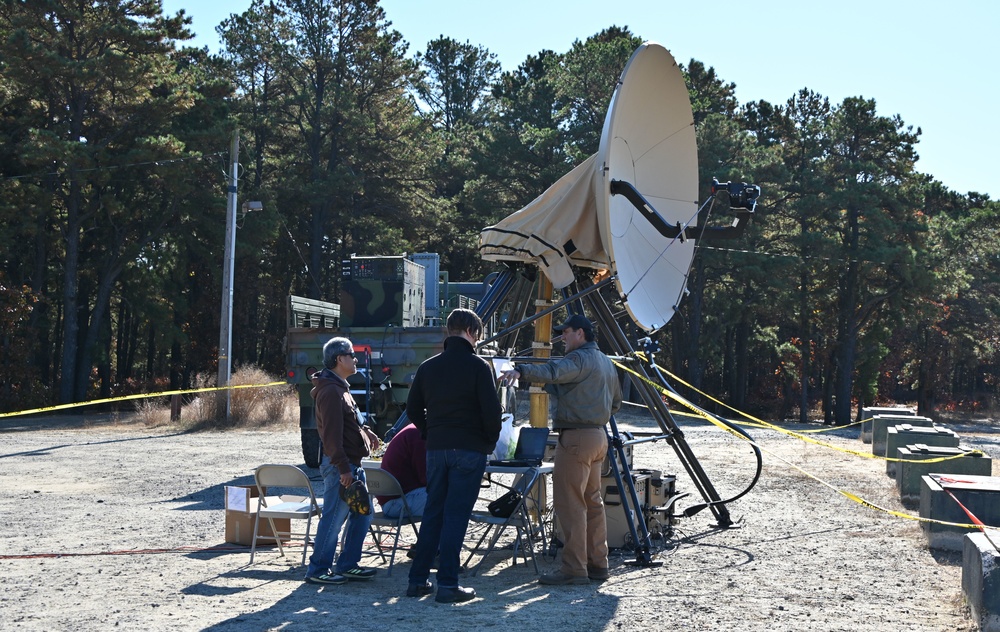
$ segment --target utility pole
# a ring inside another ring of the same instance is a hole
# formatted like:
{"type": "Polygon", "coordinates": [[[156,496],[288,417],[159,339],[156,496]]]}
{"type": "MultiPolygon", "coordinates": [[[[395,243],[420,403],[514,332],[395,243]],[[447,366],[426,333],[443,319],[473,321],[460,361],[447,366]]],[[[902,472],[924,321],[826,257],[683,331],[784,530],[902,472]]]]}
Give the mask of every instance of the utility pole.
{"type": "MultiPolygon", "coordinates": [[[[217,385],[221,387],[229,386],[232,364],[231,352],[232,336],[231,328],[232,322],[233,289],[236,225],[238,168],[239,150],[239,132],[238,128],[233,131],[231,147],[231,177],[228,189],[224,268],[223,272],[217,385]]],[[[227,389],[217,397],[217,416],[228,421],[230,417],[231,391],[227,389]]]]}

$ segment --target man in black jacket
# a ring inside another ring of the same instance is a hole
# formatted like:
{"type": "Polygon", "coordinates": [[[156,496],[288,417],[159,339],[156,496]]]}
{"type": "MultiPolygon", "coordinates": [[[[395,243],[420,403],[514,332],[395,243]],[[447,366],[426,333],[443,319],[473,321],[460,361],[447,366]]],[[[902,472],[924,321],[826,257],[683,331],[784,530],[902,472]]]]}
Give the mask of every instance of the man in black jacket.
{"type": "Polygon", "coordinates": [[[476,502],[488,455],[494,450],[500,432],[502,409],[496,393],[496,381],[492,364],[475,354],[475,347],[484,329],[480,316],[469,310],[456,308],[447,320],[448,337],[444,344],[444,351],[420,364],[410,389],[406,407],[407,415],[427,439],[427,501],[411,568],[407,596],[429,595],[433,588],[428,578],[436,554],[440,553],[437,575],[438,585],[436,601],[444,603],[464,602],[475,598],[476,590],[458,585],[459,558],[472,510],[476,502]]]}

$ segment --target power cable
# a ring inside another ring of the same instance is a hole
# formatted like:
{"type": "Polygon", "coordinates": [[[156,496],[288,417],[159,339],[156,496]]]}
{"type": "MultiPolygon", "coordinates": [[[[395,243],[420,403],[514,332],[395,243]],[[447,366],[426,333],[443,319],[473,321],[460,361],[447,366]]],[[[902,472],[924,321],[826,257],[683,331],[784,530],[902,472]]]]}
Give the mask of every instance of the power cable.
{"type": "MultiPolygon", "coordinates": [[[[216,152],[212,153],[178,158],[155,160],[97,167],[76,169],[74,173],[85,173],[116,170],[149,165],[160,166],[165,166],[171,164],[216,157],[221,156],[226,154],[226,152],[216,152]]],[[[62,171],[43,172],[13,176],[3,176],[0,181],[7,181],[47,177],[64,175],[68,172],[62,171]]]]}

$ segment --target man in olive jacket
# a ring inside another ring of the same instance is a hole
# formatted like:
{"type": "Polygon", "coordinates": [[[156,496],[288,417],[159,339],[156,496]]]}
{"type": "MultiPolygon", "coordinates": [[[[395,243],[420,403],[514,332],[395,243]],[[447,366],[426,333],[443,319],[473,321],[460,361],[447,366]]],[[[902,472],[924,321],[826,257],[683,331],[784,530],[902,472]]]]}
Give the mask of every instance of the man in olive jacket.
{"type": "Polygon", "coordinates": [[[597,348],[592,323],[582,314],[574,314],[554,330],[561,333],[566,352],[564,357],[541,364],[516,365],[516,369],[503,373],[508,382],[520,378],[530,382],[553,384],[557,399],[552,428],[560,434],[554,457],[553,482],[553,505],[562,530],[564,544],[560,571],[541,575],[538,582],[546,585],[587,584],[591,579],[600,581],[608,578],[608,553],[606,517],[600,488],[601,468],[608,446],[605,425],[621,407],[622,393],[617,371],[609,358],[597,348]]]}
{"type": "Polygon", "coordinates": [[[488,455],[493,451],[500,434],[502,409],[496,391],[496,377],[491,363],[476,354],[476,344],[483,331],[483,322],[475,312],[465,309],[455,309],[447,319],[448,337],[444,344],[444,351],[422,363],[416,373],[408,394],[406,413],[427,440],[427,499],[409,577],[407,596],[417,597],[429,594],[433,588],[428,578],[435,555],[440,554],[437,576],[438,584],[436,601],[446,603],[464,602],[475,598],[476,590],[458,585],[459,558],[472,510],[476,502],[488,455]]]}

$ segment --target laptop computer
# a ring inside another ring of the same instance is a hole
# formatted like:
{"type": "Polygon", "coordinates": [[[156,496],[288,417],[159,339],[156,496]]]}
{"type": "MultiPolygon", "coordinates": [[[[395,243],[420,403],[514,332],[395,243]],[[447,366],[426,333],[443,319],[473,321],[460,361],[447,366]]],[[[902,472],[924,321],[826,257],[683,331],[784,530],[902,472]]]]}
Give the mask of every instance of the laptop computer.
{"type": "Polygon", "coordinates": [[[520,428],[513,458],[501,460],[490,460],[488,465],[507,467],[536,467],[540,465],[544,456],[549,434],[549,428],[523,427],[520,428]]]}

